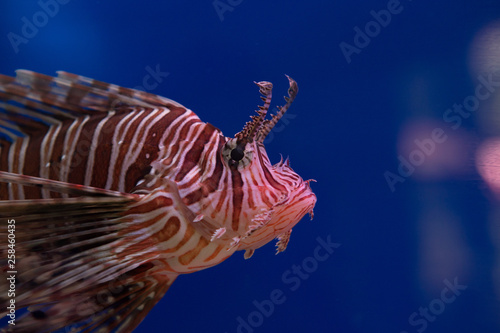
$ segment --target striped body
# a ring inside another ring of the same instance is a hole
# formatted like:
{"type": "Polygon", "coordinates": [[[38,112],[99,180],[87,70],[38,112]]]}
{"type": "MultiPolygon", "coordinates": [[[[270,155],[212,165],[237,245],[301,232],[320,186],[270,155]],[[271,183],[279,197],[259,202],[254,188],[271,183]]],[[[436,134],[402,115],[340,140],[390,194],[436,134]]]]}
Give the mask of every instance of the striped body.
{"type": "Polygon", "coordinates": [[[249,258],[255,249],[278,237],[278,252],[286,248],[291,229],[307,212],[312,213],[316,199],[307,182],[291,170],[287,161],[272,166],[261,142],[289,106],[297,91],[293,80],[287,105],[271,120],[264,120],[271,96],[270,83],[259,83],[265,104],[235,138],[226,137],[215,127],[202,121],[190,110],[175,102],[159,96],[124,88],[63,72],[56,78],[19,70],[16,79],[0,75],[0,181],[0,199],[5,203],[3,211],[0,200],[0,216],[17,218],[19,266],[26,268],[19,275],[17,303],[21,306],[56,302],[51,306],[32,311],[14,330],[31,332],[34,328],[54,329],[74,324],[81,330],[92,329],[131,331],[163,295],[178,275],[193,272],[216,265],[238,250],[246,250],[245,257],[249,258]],[[110,282],[119,285],[118,292],[111,291],[110,282]],[[57,215],[58,208],[67,213],[57,215]]]}
{"type": "MultiPolygon", "coordinates": [[[[101,113],[95,116],[87,116],[59,120],[46,117],[47,125],[40,128],[38,136],[9,136],[14,142],[5,141],[0,157],[2,171],[5,171],[125,192],[129,192],[135,187],[136,183],[148,173],[152,162],[169,155],[174,157],[178,151],[184,152],[187,145],[191,151],[193,143],[205,144],[216,131],[214,127],[204,123],[191,111],[171,104],[168,108],[134,108],[126,107],[106,113],[101,113]]],[[[8,198],[3,191],[1,200],[44,198],[51,196],[48,192],[36,189],[17,187],[8,190],[8,198]]],[[[190,165],[181,165],[188,172],[190,165]]]]}

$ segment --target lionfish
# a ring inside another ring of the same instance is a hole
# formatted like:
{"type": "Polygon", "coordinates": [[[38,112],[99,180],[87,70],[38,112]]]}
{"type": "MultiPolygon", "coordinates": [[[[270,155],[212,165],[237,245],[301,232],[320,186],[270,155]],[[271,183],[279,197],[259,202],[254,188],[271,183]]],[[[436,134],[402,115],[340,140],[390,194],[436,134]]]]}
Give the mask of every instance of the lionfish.
{"type": "MultiPolygon", "coordinates": [[[[288,76],[290,86],[286,103],[269,119],[265,119],[272,97],[272,84],[264,81],[257,83],[264,103],[235,137],[225,137],[218,128],[202,121],[190,110],[172,100],[142,91],[130,89],[65,72],[53,77],[19,69],[14,77],[0,75],[0,263],[5,277],[15,272],[15,308],[29,310],[3,330],[18,332],[47,332],[64,328],[84,332],[131,332],[164,295],[178,275],[194,272],[219,264],[238,250],[245,250],[244,257],[249,259],[256,249],[277,238],[277,253],[285,250],[293,227],[307,212],[311,215],[317,199],[310,187],[310,180],[304,180],[291,169],[288,158],[272,166],[262,142],[290,106],[298,91],[297,83],[288,76]],[[15,238],[15,244],[8,247],[8,237],[15,238]],[[6,260],[15,251],[15,262],[6,260]]],[[[2,278],[0,282],[1,314],[8,315],[10,281],[2,278]]]]}

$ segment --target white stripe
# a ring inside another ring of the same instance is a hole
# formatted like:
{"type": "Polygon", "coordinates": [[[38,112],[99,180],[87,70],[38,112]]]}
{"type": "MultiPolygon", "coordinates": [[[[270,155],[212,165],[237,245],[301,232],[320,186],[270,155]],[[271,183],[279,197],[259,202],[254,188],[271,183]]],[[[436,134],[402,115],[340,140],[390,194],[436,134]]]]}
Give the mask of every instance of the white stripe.
{"type": "Polygon", "coordinates": [[[91,142],[91,144],[85,172],[84,185],[91,185],[95,166],[94,164],[95,154],[97,149],[98,139],[101,132],[102,128],[109,119],[115,115],[115,111],[110,111],[105,118],[101,120],[95,129],[91,142]]]}
{"type": "Polygon", "coordinates": [[[125,116],[116,126],[114,132],[112,140],[112,150],[110,156],[110,160],[107,180],[105,188],[110,189],[113,183],[114,177],[113,178],[116,162],[119,156],[121,143],[120,145],[119,143],[123,137],[123,133],[119,139],[118,136],[124,123],[127,124],[123,132],[125,132],[134,120],[139,116],[140,116],[141,112],[131,112],[125,116]],[[131,117],[133,117],[132,121],[127,120],[131,117]]]}
{"type": "MultiPolygon", "coordinates": [[[[50,127],[48,131],[45,135],[41,144],[40,149],[40,171],[39,173],[41,178],[49,179],[50,174],[50,170],[53,166],[50,161],[53,151],[55,140],[58,136],[62,126],[59,121],[58,124],[50,127]],[[44,153],[46,150],[46,154],[44,153]]],[[[42,189],[42,198],[50,198],[50,191],[46,189],[42,189]]]]}
{"type": "MultiPolygon", "coordinates": [[[[82,118],[77,118],[71,125],[68,129],[65,138],[63,146],[63,155],[65,158],[61,161],[61,165],[60,174],[59,180],[67,182],[68,175],[70,170],[72,166],[71,163],[75,152],[76,146],[82,142],[79,138],[82,129],[85,124],[90,118],[89,116],[86,116],[82,118]]],[[[63,197],[68,197],[68,194],[63,194],[63,197]]]]}
{"type": "Polygon", "coordinates": [[[154,109],[144,118],[138,126],[131,141],[134,145],[129,147],[129,150],[127,154],[124,154],[122,166],[119,178],[119,182],[118,191],[125,191],[125,186],[126,174],[129,168],[132,164],[136,163],[137,158],[140,154],[144,147],[145,141],[149,134],[150,129],[164,116],[170,112],[168,109],[154,109]],[[138,137],[142,131],[143,133],[140,139],[138,137]],[[147,125],[143,132],[142,128],[146,125],[147,125]],[[154,118],[154,119],[150,121],[150,118],[154,118]]]}

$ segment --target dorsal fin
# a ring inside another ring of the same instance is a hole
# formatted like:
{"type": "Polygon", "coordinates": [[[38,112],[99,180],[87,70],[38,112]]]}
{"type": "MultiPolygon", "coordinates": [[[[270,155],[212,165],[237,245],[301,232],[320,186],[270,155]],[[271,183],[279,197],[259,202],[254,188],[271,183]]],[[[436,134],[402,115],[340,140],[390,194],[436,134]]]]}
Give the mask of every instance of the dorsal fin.
{"type": "Polygon", "coordinates": [[[15,78],[0,74],[0,99],[4,100],[9,99],[16,101],[22,105],[26,105],[28,100],[42,104],[55,106],[62,109],[76,113],[88,113],[88,111],[108,111],[118,106],[137,106],[153,108],[173,106],[182,107],[179,103],[163,97],[138,90],[126,88],[70,73],[59,71],[57,77],[53,77],[27,70],[17,70],[15,78]]]}
{"type": "Polygon", "coordinates": [[[121,87],[120,86],[100,81],[90,78],[66,72],[62,71],[58,71],[57,79],[62,79],[71,83],[86,86],[119,96],[122,99],[128,101],[128,105],[132,106],[134,102],[145,103],[150,107],[154,107],[163,106],[167,107],[173,105],[179,107],[183,107],[182,105],[170,99],[164,97],[139,90],[121,87]]]}

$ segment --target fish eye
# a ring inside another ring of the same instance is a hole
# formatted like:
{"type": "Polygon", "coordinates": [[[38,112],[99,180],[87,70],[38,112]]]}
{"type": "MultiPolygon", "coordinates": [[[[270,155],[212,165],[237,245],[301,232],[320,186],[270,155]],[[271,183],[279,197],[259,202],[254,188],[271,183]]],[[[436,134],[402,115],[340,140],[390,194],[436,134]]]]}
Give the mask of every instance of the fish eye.
{"type": "Polygon", "coordinates": [[[237,148],[232,149],[230,155],[232,160],[237,161],[239,161],[243,159],[245,155],[244,147],[243,147],[239,145],[235,147],[237,148]]]}
{"type": "Polygon", "coordinates": [[[235,139],[230,139],[223,147],[222,151],[222,155],[225,161],[231,166],[244,167],[251,163],[252,157],[252,151],[247,148],[248,144],[243,144],[235,139]]]}

